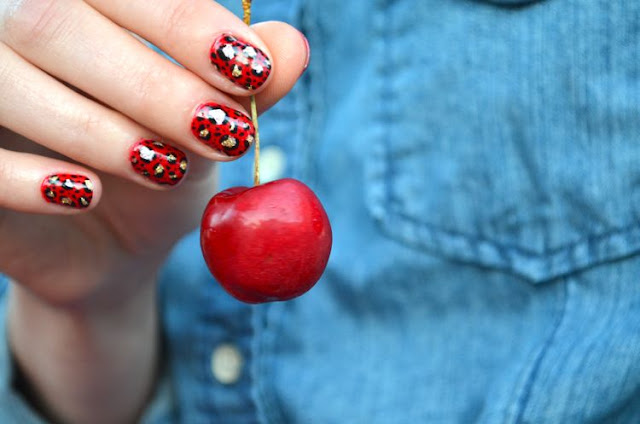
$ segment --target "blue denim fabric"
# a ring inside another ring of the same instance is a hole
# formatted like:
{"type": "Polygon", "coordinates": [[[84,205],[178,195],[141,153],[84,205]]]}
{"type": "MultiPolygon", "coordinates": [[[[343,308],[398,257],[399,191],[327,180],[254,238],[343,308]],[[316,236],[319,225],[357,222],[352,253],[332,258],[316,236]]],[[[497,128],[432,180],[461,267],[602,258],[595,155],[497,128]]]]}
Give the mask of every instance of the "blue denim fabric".
{"type": "MultiPolygon", "coordinates": [[[[263,0],[254,3],[256,20],[283,19],[304,30],[313,48],[311,66],[291,94],[261,119],[263,146],[277,146],[288,152],[285,174],[309,183],[324,203],[334,229],[334,247],[325,276],[309,294],[291,302],[249,306],[233,300],[212,280],[199,254],[197,233],[178,243],[161,276],[161,298],[168,353],[167,388],[152,407],[166,410],[150,422],[215,423],[596,423],[632,423],[640,421],[640,106],[640,3],[605,0],[484,1],[476,0],[372,0],[368,2],[335,0],[263,0]],[[211,352],[223,342],[239,347],[246,364],[238,382],[227,386],[217,382],[210,372],[211,352]]],[[[251,158],[222,165],[222,187],[251,184],[251,158]]],[[[238,11],[236,0],[221,2],[238,11]]]]}

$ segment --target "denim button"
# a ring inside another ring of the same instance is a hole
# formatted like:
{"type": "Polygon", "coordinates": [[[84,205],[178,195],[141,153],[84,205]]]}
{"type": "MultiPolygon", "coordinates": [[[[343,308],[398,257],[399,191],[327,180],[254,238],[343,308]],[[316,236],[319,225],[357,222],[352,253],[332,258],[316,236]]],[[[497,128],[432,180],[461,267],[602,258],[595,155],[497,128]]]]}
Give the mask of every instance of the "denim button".
{"type": "Polygon", "coordinates": [[[214,377],[220,384],[228,385],[236,383],[240,378],[244,362],[242,355],[238,348],[234,345],[225,343],[216,347],[213,352],[211,362],[211,370],[214,377]]]}

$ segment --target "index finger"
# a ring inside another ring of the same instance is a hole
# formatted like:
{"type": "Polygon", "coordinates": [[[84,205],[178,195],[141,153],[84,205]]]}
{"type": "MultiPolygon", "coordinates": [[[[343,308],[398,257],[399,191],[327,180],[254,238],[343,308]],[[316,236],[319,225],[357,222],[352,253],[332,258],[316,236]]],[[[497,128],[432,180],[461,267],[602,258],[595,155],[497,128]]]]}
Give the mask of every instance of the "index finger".
{"type": "Polygon", "coordinates": [[[152,7],[146,1],[116,0],[86,0],[96,9],[113,21],[146,39],[159,47],[184,66],[215,87],[232,95],[243,96],[260,91],[266,85],[273,70],[273,64],[269,50],[260,37],[231,12],[217,3],[210,0],[155,0],[152,7]]]}

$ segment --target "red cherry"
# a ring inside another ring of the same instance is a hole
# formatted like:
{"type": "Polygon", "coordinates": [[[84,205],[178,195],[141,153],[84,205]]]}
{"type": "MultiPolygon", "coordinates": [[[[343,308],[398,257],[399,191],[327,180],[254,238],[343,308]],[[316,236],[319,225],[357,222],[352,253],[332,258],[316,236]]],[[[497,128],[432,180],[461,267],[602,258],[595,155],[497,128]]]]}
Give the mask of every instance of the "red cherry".
{"type": "Polygon", "coordinates": [[[332,244],[332,234],[329,220],[319,200],[307,186],[295,179],[282,179],[250,188],[236,187],[220,192],[211,199],[204,212],[201,228],[201,247],[206,262],[213,275],[228,292],[239,300],[249,303],[258,303],[280,300],[286,300],[299,296],[309,290],[318,280],[326,267],[332,244]]]}

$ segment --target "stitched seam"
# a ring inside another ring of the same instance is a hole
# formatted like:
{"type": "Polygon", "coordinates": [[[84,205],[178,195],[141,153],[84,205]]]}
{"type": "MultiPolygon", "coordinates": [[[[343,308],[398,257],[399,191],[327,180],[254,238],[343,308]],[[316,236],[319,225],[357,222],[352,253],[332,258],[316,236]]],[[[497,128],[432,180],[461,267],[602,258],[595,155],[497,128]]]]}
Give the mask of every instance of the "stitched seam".
{"type": "MultiPolygon", "coordinates": [[[[583,234],[578,240],[567,242],[540,252],[525,247],[526,240],[518,244],[444,228],[436,224],[421,221],[420,217],[408,216],[404,209],[394,208],[393,193],[394,171],[397,167],[391,153],[385,149],[386,143],[380,143],[382,147],[373,153],[369,166],[375,172],[368,172],[367,179],[370,191],[366,206],[378,225],[387,235],[416,247],[429,249],[438,254],[464,262],[510,270],[516,274],[537,282],[547,281],[603,262],[634,254],[640,250],[640,226],[637,221],[625,223],[619,227],[608,228],[601,232],[583,234]],[[446,237],[462,239],[469,247],[470,254],[462,255],[455,251],[454,241],[447,240],[446,237]],[[480,243],[497,251],[498,258],[490,258],[480,252],[473,251],[480,243]],[[621,237],[626,243],[625,247],[613,247],[606,245],[616,237],[621,237]],[[586,249],[587,254],[582,257],[576,249],[586,249]],[[523,260],[529,262],[519,267],[518,262],[523,260]],[[422,232],[425,237],[418,237],[417,232],[422,232]],[[406,231],[401,231],[400,226],[404,226],[406,231]],[[538,271],[530,271],[535,267],[538,271]],[[379,191],[374,190],[381,187],[379,191]]],[[[385,87],[382,91],[387,107],[392,111],[396,110],[393,82],[384,74],[385,87]]],[[[381,139],[389,140],[389,125],[384,125],[385,136],[381,139]]],[[[536,2],[532,0],[529,4],[516,6],[523,7],[536,2]]],[[[393,56],[388,56],[387,60],[393,60],[393,56]]],[[[393,69],[392,63],[387,69],[393,69]]]]}
{"type": "Polygon", "coordinates": [[[543,362],[547,355],[565,318],[569,298],[568,287],[568,281],[564,281],[563,284],[564,289],[563,293],[564,297],[562,308],[551,332],[543,344],[534,361],[530,372],[523,385],[521,392],[517,397],[515,403],[517,407],[514,420],[512,422],[516,424],[522,423],[525,411],[531,399],[532,395],[533,386],[536,381],[543,362]]]}
{"type": "Polygon", "coordinates": [[[533,255],[519,252],[515,249],[505,248],[488,240],[471,240],[464,236],[449,235],[433,229],[419,226],[407,225],[405,221],[392,216],[386,216],[377,221],[378,226],[389,236],[416,248],[421,248],[455,261],[510,271],[535,283],[539,283],[547,281],[606,262],[616,260],[635,255],[640,249],[640,226],[621,231],[575,245],[553,253],[533,255]],[[394,223],[393,229],[389,223],[394,223]]]}
{"type": "Polygon", "coordinates": [[[611,237],[618,235],[623,235],[631,231],[640,230],[640,225],[635,223],[598,234],[588,235],[574,242],[562,245],[552,249],[546,250],[543,252],[537,252],[512,244],[500,242],[485,238],[471,235],[467,233],[444,229],[433,224],[421,222],[414,218],[410,217],[398,212],[391,212],[394,220],[400,220],[418,228],[448,236],[461,237],[473,242],[481,242],[488,243],[498,248],[507,248],[525,256],[536,257],[554,254],[571,249],[586,243],[596,243],[611,237]]]}

